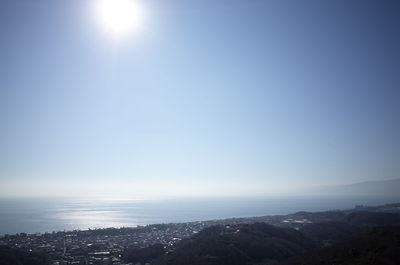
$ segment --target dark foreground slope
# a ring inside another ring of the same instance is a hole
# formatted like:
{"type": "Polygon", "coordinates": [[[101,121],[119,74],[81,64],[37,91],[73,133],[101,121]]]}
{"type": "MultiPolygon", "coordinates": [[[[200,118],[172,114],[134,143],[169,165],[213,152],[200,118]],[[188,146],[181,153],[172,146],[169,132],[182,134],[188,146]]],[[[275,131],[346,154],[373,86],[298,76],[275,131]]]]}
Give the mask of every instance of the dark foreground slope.
{"type": "Polygon", "coordinates": [[[6,246],[0,246],[0,264],[3,265],[43,265],[47,264],[46,258],[44,255],[37,253],[28,252],[11,248],[6,246]]]}
{"type": "Polygon", "coordinates": [[[194,236],[181,242],[169,253],[162,256],[151,263],[158,265],[233,265],[306,264],[316,265],[349,264],[400,264],[396,253],[400,251],[400,214],[388,213],[355,212],[347,214],[340,222],[335,221],[307,224],[299,230],[274,226],[263,223],[246,224],[231,226],[214,226],[206,229],[194,236]]]}
{"type": "Polygon", "coordinates": [[[197,235],[180,243],[174,251],[164,256],[155,264],[162,265],[234,265],[253,264],[273,260],[280,260],[305,253],[316,248],[315,244],[301,233],[293,229],[287,228],[280,228],[263,223],[255,223],[257,224],[230,226],[215,226],[204,230],[197,235]]]}
{"type": "Polygon", "coordinates": [[[282,262],[282,265],[330,265],[334,264],[349,265],[396,265],[400,264],[400,226],[387,226],[385,227],[377,227],[366,233],[357,236],[343,242],[337,243],[329,247],[322,248],[317,251],[309,253],[301,257],[294,258],[286,262],[282,262]]]}
{"type": "Polygon", "coordinates": [[[395,226],[400,225],[400,214],[398,213],[372,212],[360,211],[358,212],[353,212],[345,214],[344,218],[336,219],[332,219],[333,221],[320,222],[308,224],[300,229],[303,234],[313,239],[323,246],[326,243],[332,243],[338,241],[344,240],[378,226],[395,226]]]}

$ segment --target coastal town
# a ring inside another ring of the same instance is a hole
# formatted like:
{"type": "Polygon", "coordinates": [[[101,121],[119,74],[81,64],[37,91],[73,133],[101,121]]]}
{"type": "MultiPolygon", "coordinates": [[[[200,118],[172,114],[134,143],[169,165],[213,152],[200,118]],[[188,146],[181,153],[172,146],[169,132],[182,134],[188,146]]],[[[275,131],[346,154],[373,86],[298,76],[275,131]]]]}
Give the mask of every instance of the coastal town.
{"type": "Polygon", "coordinates": [[[400,213],[400,204],[390,204],[374,207],[366,207],[359,205],[349,210],[317,212],[301,212],[285,215],[250,217],[224,219],[190,222],[185,223],[151,224],[143,226],[66,231],[59,231],[31,234],[21,233],[13,235],[0,235],[0,245],[7,246],[12,248],[43,255],[51,265],[149,265],[149,263],[134,263],[126,261],[125,256],[126,251],[143,249],[158,245],[164,253],[173,252],[176,245],[182,240],[190,237],[209,227],[219,225],[227,229],[242,224],[265,223],[281,227],[288,227],[298,230],[304,226],[312,223],[344,221],[350,213],[361,212],[400,213]]]}
{"type": "Polygon", "coordinates": [[[175,244],[181,240],[189,237],[208,227],[216,225],[223,225],[227,227],[238,224],[263,222],[280,226],[288,226],[296,228],[312,221],[305,219],[300,219],[286,218],[289,216],[262,216],[264,217],[237,218],[181,223],[161,224],[124,228],[91,229],[87,230],[63,231],[31,234],[21,233],[14,235],[5,235],[0,238],[0,245],[5,245],[30,252],[41,253],[45,255],[53,265],[120,265],[129,264],[124,261],[123,257],[125,249],[134,248],[143,248],[160,243],[163,247],[165,252],[173,251],[175,244]]]}

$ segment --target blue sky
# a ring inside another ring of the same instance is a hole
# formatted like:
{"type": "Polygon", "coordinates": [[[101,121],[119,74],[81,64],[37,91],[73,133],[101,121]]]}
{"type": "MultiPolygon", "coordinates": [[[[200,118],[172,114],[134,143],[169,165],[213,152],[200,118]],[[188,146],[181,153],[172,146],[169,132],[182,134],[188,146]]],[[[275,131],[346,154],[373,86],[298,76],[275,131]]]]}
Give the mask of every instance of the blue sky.
{"type": "Polygon", "coordinates": [[[396,1],[354,1],[190,0],[137,0],[144,11],[145,17],[139,30],[117,39],[100,27],[94,10],[100,1],[56,0],[2,0],[0,5],[0,192],[2,196],[107,195],[146,196],[176,195],[180,196],[243,195],[263,195],[293,192],[303,187],[318,185],[331,185],[399,177],[400,155],[399,83],[400,79],[400,4],[396,1]]]}

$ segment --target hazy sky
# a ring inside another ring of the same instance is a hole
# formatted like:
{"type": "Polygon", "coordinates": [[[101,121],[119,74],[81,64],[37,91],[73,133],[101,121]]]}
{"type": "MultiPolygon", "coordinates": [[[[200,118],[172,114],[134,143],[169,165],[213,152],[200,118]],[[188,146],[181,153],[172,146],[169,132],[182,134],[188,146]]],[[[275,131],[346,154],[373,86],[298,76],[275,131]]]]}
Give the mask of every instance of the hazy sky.
{"type": "Polygon", "coordinates": [[[137,0],[143,12],[143,19],[136,30],[117,38],[102,26],[95,11],[101,0],[1,0],[0,5],[0,196],[108,195],[139,196],[179,195],[264,195],[287,192],[309,185],[339,184],[399,177],[400,167],[400,5],[400,1],[255,0],[137,0]]]}

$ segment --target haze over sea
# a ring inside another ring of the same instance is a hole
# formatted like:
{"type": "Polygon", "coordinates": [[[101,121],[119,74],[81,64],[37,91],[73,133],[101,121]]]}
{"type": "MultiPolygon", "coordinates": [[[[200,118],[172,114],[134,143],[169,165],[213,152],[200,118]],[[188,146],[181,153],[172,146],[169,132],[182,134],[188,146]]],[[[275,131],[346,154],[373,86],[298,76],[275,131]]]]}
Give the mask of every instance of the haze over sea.
{"type": "Polygon", "coordinates": [[[182,198],[178,199],[174,198],[153,200],[126,200],[104,199],[63,199],[59,198],[35,199],[0,199],[0,234],[31,233],[94,228],[123,227],[160,223],[197,221],[235,217],[245,217],[269,215],[286,214],[298,211],[317,211],[352,208],[356,205],[361,204],[374,205],[395,202],[393,199],[380,197],[329,197],[306,197],[262,197],[232,198],[182,198]]]}

